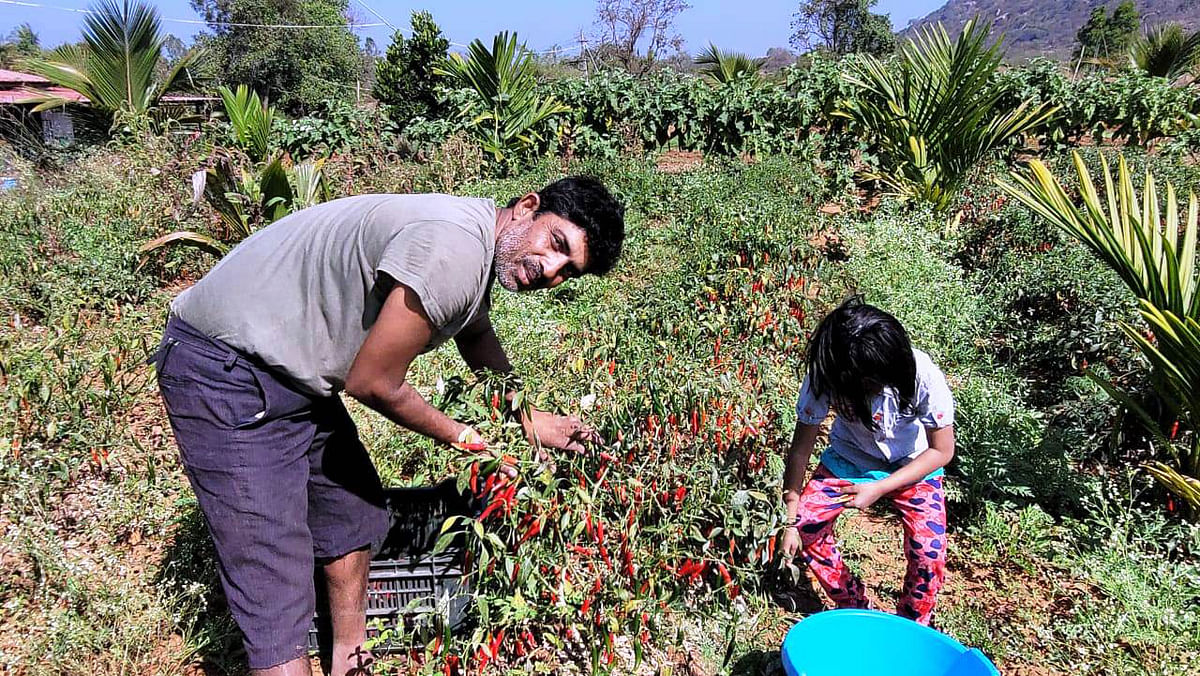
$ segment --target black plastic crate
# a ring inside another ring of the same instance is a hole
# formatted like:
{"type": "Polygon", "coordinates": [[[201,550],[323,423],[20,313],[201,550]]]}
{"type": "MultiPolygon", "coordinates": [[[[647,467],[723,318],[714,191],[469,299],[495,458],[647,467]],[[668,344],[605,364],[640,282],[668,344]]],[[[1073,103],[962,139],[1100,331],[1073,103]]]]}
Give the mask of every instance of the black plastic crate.
{"type": "MultiPolygon", "coordinates": [[[[390,523],[388,536],[371,562],[368,580],[367,617],[368,639],[378,637],[380,630],[394,630],[401,640],[391,644],[375,646],[375,652],[391,652],[408,649],[402,638],[420,617],[448,624],[453,629],[462,625],[469,598],[469,589],[463,578],[463,545],[458,540],[436,556],[432,552],[446,519],[452,516],[475,514],[476,507],[470,498],[458,492],[453,478],[431,487],[387,489],[386,494],[390,523]]],[[[317,653],[320,646],[331,646],[331,635],[323,577],[317,570],[318,610],[307,640],[310,652],[317,653]]]]}

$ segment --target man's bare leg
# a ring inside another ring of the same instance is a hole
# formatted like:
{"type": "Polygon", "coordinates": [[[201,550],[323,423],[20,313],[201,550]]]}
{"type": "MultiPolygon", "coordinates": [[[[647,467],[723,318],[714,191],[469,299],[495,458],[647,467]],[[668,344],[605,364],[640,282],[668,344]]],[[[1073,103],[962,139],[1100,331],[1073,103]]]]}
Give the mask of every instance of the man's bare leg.
{"type": "Polygon", "coordinates": [[[365,549],[352,552],[327,564],[323,568],[327,586],[333,638],[332,671],[333,676],[369,676],[372,657],[362,646],[365,640],[366,591],[369,571],[370,551],[365,549]]]}

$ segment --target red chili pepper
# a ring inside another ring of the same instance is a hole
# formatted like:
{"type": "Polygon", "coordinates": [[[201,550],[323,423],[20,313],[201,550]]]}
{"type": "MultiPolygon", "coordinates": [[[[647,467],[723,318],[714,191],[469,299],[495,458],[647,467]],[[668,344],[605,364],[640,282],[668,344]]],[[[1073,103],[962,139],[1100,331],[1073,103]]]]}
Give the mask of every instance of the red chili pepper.
{"type": "Polygon", "coordinates": [[[478,486],[479,466],[479,462],[472,463],[469,482],[469,486],[472,494],[478,494],[478,486]]]}
{"type": "Polygon", "coordinates": [[[578,545],[572,544],[567,546],[568,550],[574,553],[582,555],[591,556],[595,554],[595,550],[592,548],[585,547],[578,545]]]}
{"type": "Polygon", "coordinates": [[[581,607],[581,614],[586,615],[589,611],[591,607],[592,601],[592,597],[588,596],[584,601],[581,607]]]}
{"type": "Polygon", "coordinates": [[[767,546],[768,560],[774,560],[775,549],[776,543],[776,536],[773,535],[769,537],[767,542],[768,548],[767,546]]]}
{"type": "Polygon", "coordinates": [[[529,526],[519,541],[519,543],[523,543],[538,535],[541,530],[541,521],[540,520],[534,520],[529,526]]]}
{"type": "Polygon", "coordinates": [[[500,401],[499,394],[494,392],[491,398],[491,407],[494,409],[498,409],[500,405],[500,401]]]}
{"type": "Polygon", "coordinates": [[[1170,440],[1175,440],[1178,433],[1179,427],[1179,421],[1177,420],[1173,422],[1170,430],[1169,437],[1170,440]]]}

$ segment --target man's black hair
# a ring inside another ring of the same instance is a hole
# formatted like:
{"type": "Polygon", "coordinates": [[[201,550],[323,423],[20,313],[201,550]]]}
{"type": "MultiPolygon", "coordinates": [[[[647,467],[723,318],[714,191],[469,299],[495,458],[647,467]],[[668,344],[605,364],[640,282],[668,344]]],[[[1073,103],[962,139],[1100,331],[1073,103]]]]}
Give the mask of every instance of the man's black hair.
{"type": "Polygon", "coordinates": [[[819,398],[827,395],[835,410],[841,415],[847,415],[873,431],[879,428],[872,416],[871,400],[873,396],[865,381],[869,380],[880,386],[893,388],[899,398],[899,411],[910,413],[915,403],[916,391],[916,365],[909,337],[905,329],[894,316],[876,307],[863,303],[861,296],[853,296],[824,318],[812,336],[807,355],[808,373],[813,393],[819,398]]]}
{"type": "MultiPolygon", "coordinates": [[[[574,224],[584,230],[588,252],[588,274],[604,275],[614,267],[621,252],[624,236],[624,207],[598,179],[588,176],[570,176],[553,182],[537,192],[539,196],[539,205],[534,217],[547,212],[552,213],[574,224]]],[[[519,200],[519,196],[509,202],[508,207],[514,207],[519,200]]]]}

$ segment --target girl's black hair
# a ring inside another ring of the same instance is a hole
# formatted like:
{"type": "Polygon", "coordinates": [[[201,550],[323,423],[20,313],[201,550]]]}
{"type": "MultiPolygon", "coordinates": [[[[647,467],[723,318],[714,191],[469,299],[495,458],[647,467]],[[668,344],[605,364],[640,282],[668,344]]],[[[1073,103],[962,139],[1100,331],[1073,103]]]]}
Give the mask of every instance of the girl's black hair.
{"type": "Polygon", "coordinates": [[[869,380],[881,387],[892,387],[897,393],[901,411],[912,412],[916,392],[916,365],[909,337],[900,322],[891,314],[863,302],[861,296],[852,296],[823,319],[811,338],[807,356],[808,375],[813,393],[819,398],[827,395],[832,406],[839,415],[848,415],[873,431],[879,428],[872,416],[871,392],[865,381],[869,380]]]}

